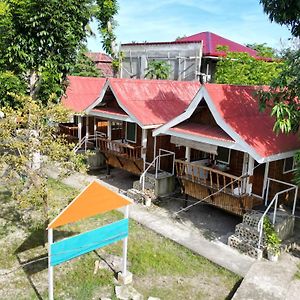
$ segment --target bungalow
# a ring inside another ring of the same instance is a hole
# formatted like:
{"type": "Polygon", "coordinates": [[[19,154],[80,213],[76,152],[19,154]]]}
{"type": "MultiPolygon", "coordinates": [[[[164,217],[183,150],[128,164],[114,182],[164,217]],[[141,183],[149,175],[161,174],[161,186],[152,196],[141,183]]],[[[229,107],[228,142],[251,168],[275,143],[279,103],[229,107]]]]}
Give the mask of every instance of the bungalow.
{"type": "Polygon", "coordinates": [[[70,76],[67,90],[62,102],[65,106],[77,112],[72,123],[61,124],[62,132],[74,137],[82,145],[96,147],[104,157],[107,165],[123,169],[138,175],[142,174],[147,163],[151,163],[161,149],[164,149],[164,158],[161,162],[161,167],[170,168],[171,152],[175,151],[178,157],[184,157],[184,149],[170,143],[170,137],[166,135],[161,135],[157,138],[152,137],[152,131],[175,117],[184,111],[193,99],[200,87],[200,82],[187,82],[152,80],[140,80],[111,78],[106,80],[99,78],[89,78],[70,76]]]}
{"type": "Polygon", "coordinates": [[[295,135],[275,134],[273,130],[274,120],[268,112],[260,113],[255,93],[260,87],[248,86],[241,86],[214,84],[206,84],[201,86],[197,94],[186,110],[168,122],[153,131],[153,136],[169,135],[171,143],[185,147],[185,159],[176,159],[176,175],[180,183],[183,192],[198,199],[202,199],[211,204],[235,214],[242,215],[257,205],[266,204],[279,192],[281,197],[278,201],[292,202],[294,211],[297,194],[297,187],[291,184],[293,171],[295,167],[293,156],[300,147],[300,141],[295,135]]]}

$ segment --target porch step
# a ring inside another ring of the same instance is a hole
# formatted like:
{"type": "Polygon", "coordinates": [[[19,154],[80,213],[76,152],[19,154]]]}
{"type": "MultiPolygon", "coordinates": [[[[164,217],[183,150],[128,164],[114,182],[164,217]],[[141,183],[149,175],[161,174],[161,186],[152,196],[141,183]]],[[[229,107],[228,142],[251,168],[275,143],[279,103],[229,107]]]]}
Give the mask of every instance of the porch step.
{"type": "MultiPolygon", "coordinates": [[[[141,184],[139,180],[135,181],[133,183],[133,188],[140,191],[142,190],[142,182],[141,184]]],[[[149,182],[148,183],[145,179],[145,189],[152,190],[156,189],[155,188],[155,185],[149,182]]]]}
{"type": "Polygon", "coordinates": [[[256,259],[261,259],[263,255],[263,251],[260,249],[256,248],[256,245],[253,244],[248,240],[234,234],[228,237],[228,245],[233,248],[238,250],[238,251],[243,253],[247,255],[256,259]]]}
{"type": "Polygon", "coordinates": [[[132,199],[134,200],[134,202],[140,203],[144,203],[144,193],[139,190],[135,189],[136,188],[132,188],[127,190],[127,196],[132,199]]]}
{"type": "MultiPolygon", "coordinates": [[[[256,228],[248,225],[244,223],[239,223],[241,224],[237,224],[235,230],[235,235],[242,239],[250,241],[253,245],[257,245],[259,240],[259,233],[257,229],[257,226],[256,228]]],[[[265,238],[263,234],[261,243],[263,247],[265,244],[265,238]]]]}
{"type": "Polygon", "coordinates": [[[247,225],[253,228],[258,228],[258,224],[260,220],[261,216],[262,218],[262,212],[252,211],[245,214],[244,213],[243,220],[243,224],[247,225]]]}

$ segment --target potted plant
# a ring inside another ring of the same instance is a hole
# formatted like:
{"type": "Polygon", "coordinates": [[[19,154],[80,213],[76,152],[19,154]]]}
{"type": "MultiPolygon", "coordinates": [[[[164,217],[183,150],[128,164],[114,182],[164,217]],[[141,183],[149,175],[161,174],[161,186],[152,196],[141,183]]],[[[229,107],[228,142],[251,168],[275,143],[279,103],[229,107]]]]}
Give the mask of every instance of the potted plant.
{"type": "Polygon", "coordinates": [[[277,261],[280,254],[280,251],[281,241],[278,236],[277,232],[275,230],[273,225],[268,217],[264,217],[264,227],[265,239],[267,251],[267,255],[269,260],[275,262],[277,261]]]}

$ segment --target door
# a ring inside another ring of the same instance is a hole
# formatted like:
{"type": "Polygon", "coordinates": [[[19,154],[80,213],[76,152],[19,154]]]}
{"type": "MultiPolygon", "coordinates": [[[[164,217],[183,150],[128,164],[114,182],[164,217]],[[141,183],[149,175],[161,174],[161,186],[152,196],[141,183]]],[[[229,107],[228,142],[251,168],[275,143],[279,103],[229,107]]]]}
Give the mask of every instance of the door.
{"type": "Polygon", "coordinates": [[[253,175],[252,186],[252,194],[254,194],[259,197],[263,197],[263,193],[264,181],[265,170],[266,164],[264,163],[259,165],[255,160],[254,167],[255,167],[253,175]]]}

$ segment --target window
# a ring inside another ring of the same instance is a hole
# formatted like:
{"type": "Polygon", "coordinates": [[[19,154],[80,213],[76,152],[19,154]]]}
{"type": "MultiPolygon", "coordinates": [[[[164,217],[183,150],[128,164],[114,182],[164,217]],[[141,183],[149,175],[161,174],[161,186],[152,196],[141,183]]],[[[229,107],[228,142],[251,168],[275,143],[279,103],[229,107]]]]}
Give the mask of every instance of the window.
{"type": "Polygon", "coordinates": [[[218,154],[216,158],[217,161],[222,163],[229,164],[230,160],[230,154],[231,150],[227,148],[223,147],[218,147],[218,154]]]}
{"type": "Polygon", "coordinates": [[[126,123],[126,140],[130,142],[136,143],[136,138],[137,128],[135,123],[126,123]]]}
{"type": "Polygon", "coordinates": [[[111,130],[113,131],[122,130],[122,122],[116,122],[112,121],[111,124],[111,130]]]}
{"type": "Polygon", "coordinates": [[[294,158],[295,157],[290,157],[285,159],[284,160],[283,173],[288,173],[294,171],[296,168],[296,164],[294,158]]]}

